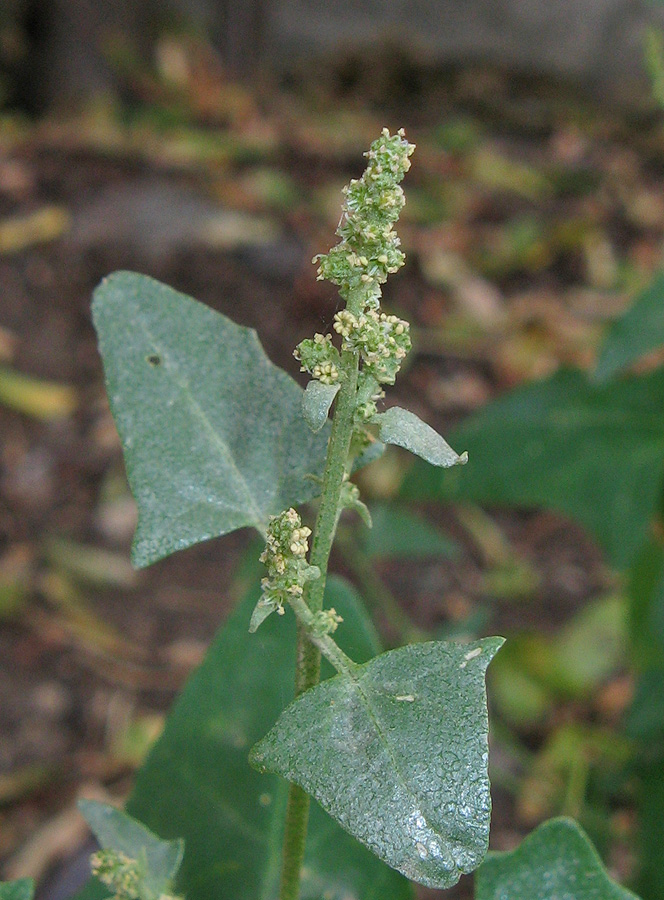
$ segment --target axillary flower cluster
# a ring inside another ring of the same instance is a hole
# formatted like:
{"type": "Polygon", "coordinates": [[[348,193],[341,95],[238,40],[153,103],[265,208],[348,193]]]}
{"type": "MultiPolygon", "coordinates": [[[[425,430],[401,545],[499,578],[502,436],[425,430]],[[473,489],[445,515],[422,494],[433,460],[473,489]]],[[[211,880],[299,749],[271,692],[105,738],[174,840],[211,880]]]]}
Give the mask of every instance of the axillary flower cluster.
{"type": "MultiPolygon", "coordinates": [[[[342,240],[327,253],[313,258],[318,265],[318,280],[327,279],[338,286],[347,308],[335,314],[333,327],[340,340],[339,349],[333,342],[333,335],[319,333],[299,344],[294,353],[304,371],[329,389],[329,406],[347,378],[353,398],[351,412],[353,447],[361,450],[370,440],[366,426],[377,413],[377,403],[384,395],[381,385],[394,383],[398,371],[411,345],[408,323],[394,315],[388,315],[380,311],[381,285],[403,265],[405,259],[394,227],[405,202],[400,182],[410,167],[410,158],[415,146],[406,141],[403,129],[392,135],[385,128],[366,154],[368,164],[361,178],[352,181],[344,190],[344,203],[337,234],[342,240]]],[[[307,563],[309,529],[304,527],[296,510],[290,509],[273,518],[268,525],[266,549],[260,558],[267,568],[267,575],[262,581],[263,593],[252,616],[250,630],[254,632],[271,612],[283,613],[285,604],[303,596],[306,583],[320,578],[320,569],[307,563]]],[[[367,510],[359,500],[357,488],[348,481],[347,471],[339,488],[337,514],[344,506],[354,506],[361,514],[367,510]]],[[[332,609],[316,613],[315,628],[328,635],[335,629],[339,618],[332,609]]]]}
{"type": "Polygon", "coordinates": [[[182,900],[167,894],[162,894],[157,897],[155,892],[148,889],[146,883],[146,866],[136,859],[131,858],[120,851],[106,849],[97,851],[90,858],[92,874],[113,891],[114,895],[110,900],[182,900]]]}
{"type": "Polygon", "coordinates": [[[253,633],[266,617],[275,611],[281,616],[284,612],[284,605],[293,597],[302,595],[306,582],[319,577],[320,573],[317,567],[310,566],[306,560],[309,547],[308,540],[311,530],[303,525],[300,516],[292,507],[277,516],[273,517],[268,525],[265,549],[259,559],[267,567],[267,576],[262,579],[261,585],[263,593],[254,611],[249,630],[253,633]]]}

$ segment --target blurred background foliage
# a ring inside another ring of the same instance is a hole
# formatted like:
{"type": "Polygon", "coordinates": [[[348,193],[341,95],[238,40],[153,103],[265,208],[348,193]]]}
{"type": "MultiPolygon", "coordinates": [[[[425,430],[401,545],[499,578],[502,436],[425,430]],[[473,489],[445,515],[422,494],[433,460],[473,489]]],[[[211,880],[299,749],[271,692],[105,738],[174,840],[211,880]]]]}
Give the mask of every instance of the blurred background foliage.
{"type": "MultiPolygon", "coordinates": [[[[375,521],[372,533],[351,516],[343,521],[335,567],[361,594],[387,646],[434,636],[464,639],[501,632],[510,639],[492,665],[494,822],[492,847],[511,850],[542,819],[564,813],[582,821],[613,873],[648,900],[664,896],[664,531],[661,518],[664,465],[664,276],[660,273],[664,220],[664,145],[661,10],[646,3],[600,3],[506,4],[500,25],[481,2],[466,3],[463,31],[457,4],[415,3],[405,25],[389,3],[362,14],[353,6],[263,2],[154,4],[10,0],[0,7],[0,852],[5,877],[38,876],[49,898],[72,880],[71,853],[85,844],[85,830],[73,806],[77,793],[123,798],[173,699],[231,608],[254,590],[253,545],[244,533],[196,548],[138,574],[126,562],[135,516],[106,402],[89,317],[90,290],[110,270],[129,267],[159,277],[257,330],[272,359],[300,378],[291,350],[298,340],[330,324],[337,300],[315,277],[309,258],[332,244],[342,184],[361,170],[361,154],[383,125],[406,127],[416,149],[401,230],[409,265],[386,291],[387,306],[412,321],[416,348],[392,399],[415,410],[471,457],[467,467],[443,476],[392,451],[358,477],[375,521]],[[437,34],[446,27],[456,39],[456,54],[437,34]]],[[[454,897],[471,896],[463,883],[454,897]]]]}

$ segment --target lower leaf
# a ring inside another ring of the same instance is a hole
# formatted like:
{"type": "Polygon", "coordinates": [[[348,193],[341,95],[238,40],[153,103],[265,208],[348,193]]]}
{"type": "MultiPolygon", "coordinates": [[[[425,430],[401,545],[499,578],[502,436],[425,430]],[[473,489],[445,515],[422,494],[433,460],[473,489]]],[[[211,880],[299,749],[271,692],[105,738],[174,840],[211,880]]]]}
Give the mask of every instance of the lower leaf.
{"type": "Polygon", "coordinates": [[[380,655],[348,675],[339,675],[305,693],[286,709],[268,735],[251,750],[250,762],[262,771],[276,772],[304,787],[345,828],[391,866],[413,880],[435,888],[448,888],[479,865],[487,850],[491,806],[488,779],[487,715],[484,676],[489,662],[502,644],[503,638],[490,638],[468,645],[439,641],[410,645],[380,655]]]}
{"type": "MultiPolygon", "coordinates": [[[[249,619],[259,595],[258,587],[246,597],[217,637],[200,668],[194,673],[168,719],[165,729],[139,774],[127,810],[163,837],[184,837],[187,851],[175,887],[190,900],[276,900],[278,895],[287,786],[281,779],[260,777],[247,763],[248,748],[262,735],[279,714],[293,691],[295,632],[294,615],[270,616],[255,635],[248,634],[249,619]]],[[[343,831],[318,805],[312,805],[301,894],[302,900],[410,900],[412,887],[343,831]]],[[[376,636],[355,592],[343,580],[330,578],[325,600],[343,615],[344,622],[337,635],[345,651],[363,661],[379,651],[376,636]]],[[[322,674],[330,673],[326,663],[322,674]]]]}
{"type": "Polygon", "coordinates": [[[490,853],[476,875],[476,900],[553,900],[557,898],[568,900],[639,900],[633,893],[620,886],[609,877],[595,849],[581,828],[572,819],[561,818],[549,820],[541,825],[513,852],[490,853]]]}

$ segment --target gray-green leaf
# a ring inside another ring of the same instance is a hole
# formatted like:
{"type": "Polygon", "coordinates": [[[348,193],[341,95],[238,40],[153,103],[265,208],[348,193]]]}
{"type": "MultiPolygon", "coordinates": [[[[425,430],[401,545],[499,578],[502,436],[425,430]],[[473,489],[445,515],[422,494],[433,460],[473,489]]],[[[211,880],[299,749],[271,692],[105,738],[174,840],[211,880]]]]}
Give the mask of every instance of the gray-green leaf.
{"type": "Polygon", "coordinates": [[[313,378],[307,385],[302,398],[302,412],[305,420],[313,432],[319,432],[326,423],[331,406],[340,388],[340,384],[328,385],[313,378]]]}
{"type": "Polygon", "coordinates": [[[393,407],[382,413],[378,414],[371,420],[379,426],[379,437],[384,442],[402,447],[436,466],[446,468],[459,464],[465,464],[468,458],[467,453],[457,454],[437,432],[413,413],[398,407],[393,407]]]}
{"type": "Polygon", "coordinates": [[[138,505],[139,517],[132,558],[136,566],[146,566],[175,551],[246,525],[263,531],[270,516],[315,496],[319,488],[311,476],[321,474],[326,452],[327,430],[313,435],[301,415],[302,392],[295,382],[268,360],[253,330],[237,325],[210,308],[147,277],[119,271],[103,281],[94,293],[93,314],[104,364],[111,407],[123,445],[129,481],[138,505]]]}
{"type": "MultiPolygon", "coordinates": [[[[260,590],[257,586],[242,602],[211,647],[201,667],[194,673],[167,721],[164,731],[138,775],[127,809],[161,835],[183,835],[187,850],[176,888],[190,900],[278,900],[287,783],[275,776],[260,776],[247,762],[248,747],[262,736],[278,716],[294,689],[295,626],[293,613],[270,617],[253,636],[246,629],[260,590]]],[[[302,900],[412,900],[411,885],[351,838],[314,802],[311,812],[302,887],[302,900]]],[[[346,583],[334,577],[327,580],[326,603],[335,607],[344,619],[336,634],[345,651],[363,662],[379,651],[375,632],[355,593],[346,583]]],[[[326,663],[323,675],[331,674],[326,663]]]]}
{"type": "Polygon", "coordinates": [[[145,861],[145,875],[143,879],[144,896],[158,898],[163,894],[168,894],[182,861],[184,850],[184,842],[180,839],[168,841],[160,839],[142,824],[124,812],[109,805],[90,800],[79,800],[78,807],[103,849],[119,851],[131,859],[145,861]]]}
{"type": "Polygon", "coordinates": [[[559,818],[543,823],[512,852],[490,853],[476,875],[476,900],[557,900],[638,900],[635,895],[610,879],[595,849],[581,828],[571,819],[559,818]]]}
{"type": "Polygon", "coordinates": [[[484,678],[488,664],[503,642],[501,638],[490,638],[469,645],[433,642],[410,645],[385,653],[359,668],[351,675],[339,675],[307,692],[286,709],[268,735],[251,750],[250,761],[263,771],[276,772],[304,787],[345,828],[389,864],[413,880],[437,888],[448,888],[479,865],[487,849],[491,805],[487,769],[487,715],[484,678]]]}
{"type": "Polygon", "coordinates": [[[0,900],[32,900],[34,893],[34,883],[32,879],[24,878],[9,882],[0,882],[0,900]]]}

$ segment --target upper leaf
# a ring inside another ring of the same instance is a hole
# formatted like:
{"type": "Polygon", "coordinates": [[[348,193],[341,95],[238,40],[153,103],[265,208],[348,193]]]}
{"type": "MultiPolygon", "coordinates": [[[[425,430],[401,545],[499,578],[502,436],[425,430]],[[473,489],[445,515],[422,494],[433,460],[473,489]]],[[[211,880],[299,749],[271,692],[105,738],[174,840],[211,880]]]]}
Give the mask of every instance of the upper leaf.
{"type": "Polygon", "coordinates": [[[594,377],[599,381],[603,381],[624,370],[644,355],[664,345],[664,273],[660,273],[638,297],[626,313],[612,324],[601,350],[594,377]]]}
{"type": "Polygon", "coordinates": [[[339,383],[330,385],[317,380],[313,379],[307,384],[302,400],[302,412],[305,420],[313,432],[319,432],[325,424],[332,404],[341,386],[339,383]]]}
{"type": "Polygon", "coordinates": [[[237,325],[215,311],[145,276],[119,271],[103,281],[94,293],[93,314],[105,370],[110,404],[123,445],[129,481],[138,505],[139,516],[132,557],[136,566],[146,566],[179,549],[248,525],[263,531],[270,516],[313,497],[318,492],[316,481],[308,476],[321,474],[326,452],[327,429],[313,435],[301,416],[302,389],[267,358],[254,331],[237,325]]]}
{"type": "Polygon", "coordinates": [[[453,442],[468,448],[473,464],[443,477],[427,467],[417,466],[407,477],[403,490],[407,496],[431,499],[435,495],[487,503],[550,506],[575,517],[595,533],[615,563],[621,566],[629,562],[641,543],[660,495],[664,468],[664,369],[640,378],[629,378],[601,386],[592,384],[581,371],[562,371],[549,378],[521,388],[496,401],[472,417],[453,433],[453,442]]]}
{"type": "Polygon", "coordinates": [[[24,878],[9,882],[0,882],[0,900],[32,900],[34,893],[34,883],[32,879],[24,878]]]}
{"type": "Polygon", "coordinates": [[[543,823],[514,851],[507,853],[490,853],[476,875],[476,900],[566,900],[638,900],[635,895],[610,879],[595,849],[581,828],[571,819],[559,818],[543,823]]]}
{"type": "Polygon", "coordinates": [[[402,447],[436,466],[445,468],[459,464],[465,464],[468,458],[467,453],[457,454],[439,434],[410,411],[397,407],[391,407],[390,409],[373,417],[372,422],[378,424],[380,439],[384,442],[402,447]]]}
{"type": "Polygon", "coordinates": [[[484,676],[489,662],[502,643],[502,638],[488,638],[470,645],[436,642],[409,645],[380,655],[349,675],[339,675],[307,692],[286,709],[268,735],[252,749],[249,760],[263,771],[276,772],[304,787],[345,828],[381,858],[411,879],[436,888],[448,888],[479,865],[487,849],[491,805],[487,769],[487,717],[484,676]]]}
{"type": "Polygon", "coordinates": [[[78,807],[103,849],[118,851],[131,859],[143,861],[145,865],[141,896],[158,899],[163,894],[169,893],[183,858],[184,842],[180,839],[170,841],[162,840],[143,825],[124,812],[109,805],[91,800],[79,800],[78,807]]]}
{"type": "MultiPolygon", "coordinates": [[[[187,851],[176,887],[190,900],[275,900],[278,896],[287,783],[275,776],[261,777],[247,762],[248,749],[275,721],[292,691],[295,650],[295,626],[293,614],[267,619],[255,635],[248,634],[249,619],[261,589],[255,588],[238,607],[213,644],[201,667],[194,673],[169,716],[164,731],[137,777],[127,809],[160,834],[184,836],[187,851]]],[[[302,887],[302,900],[411,900],[411,886],[343,831],[316,803],[312,805],[302,887]]],[[[376,635],[354,592],[342,581],[330,578],[325,599],[345,618],[336,635],[346,651],[362,661],[378,652],[376,635]]]]}

